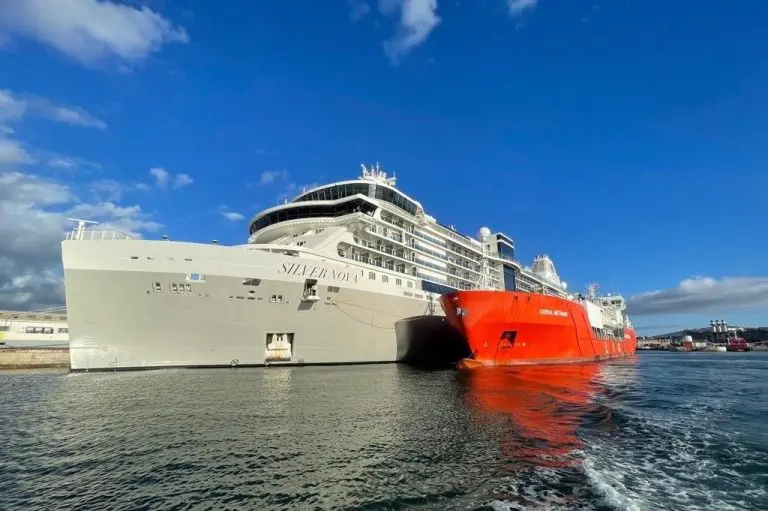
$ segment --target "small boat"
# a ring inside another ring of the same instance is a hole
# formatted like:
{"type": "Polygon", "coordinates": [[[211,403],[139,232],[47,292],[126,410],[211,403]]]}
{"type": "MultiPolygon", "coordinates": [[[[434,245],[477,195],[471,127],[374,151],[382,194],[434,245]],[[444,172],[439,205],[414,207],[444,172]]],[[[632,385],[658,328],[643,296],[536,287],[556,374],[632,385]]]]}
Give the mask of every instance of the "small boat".
{"type": "Polygon", "coordinates": [[[750,345],[745,339],[741,338],[733,338],[728,341],[726,348],[728,352],[742,352],[751,351],[750,345]]]}

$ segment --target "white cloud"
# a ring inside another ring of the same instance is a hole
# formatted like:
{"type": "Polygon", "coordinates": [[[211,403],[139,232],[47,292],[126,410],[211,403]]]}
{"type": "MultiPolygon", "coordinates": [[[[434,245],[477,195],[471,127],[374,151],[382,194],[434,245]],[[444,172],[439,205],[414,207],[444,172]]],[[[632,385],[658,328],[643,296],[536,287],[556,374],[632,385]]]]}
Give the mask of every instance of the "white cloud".
{"type": "Polygon", "coordinates": [[[175,176],[174,181],[174,188],[180,188],[194,183],[194,181],[189,175],[184,173],[180,173],[175,176]]]}
{"type": "MultiPolygon", "coordinates": [[[[149,170],[149,174],[154,178],[156,187],[161,188],[165,188],[170,184],[172,184],[173,188],[181,188],[195,183],[191,176],[185,173],[180,173],[173,175],[162,167],[154,167],[149,170]]],[[[136,189],[147,190],[150,186],[140,183],[136,185],[136,189]]]]}
{"type": "Polygon", "coordinates": [[[280,170],[270,170],[262,172],[259,183],[260,186],[264,186],[272,184],[280,180],[286,180],[290,177],[286,169],[282,169],[280,170]]]}
{"type": "Polygon", "coordinates": [[[71,187],[56,181],[18,172],[1,172],[0,177],[0,236],[4,243],[0,246],[0,308],[23,310],[63,305],[63,295],[60,244],[65,234],[72,226],[66,217],[77,215],[102,222],[101,228],[115,228],[139,237],[145,232],[158,230],[161,226],[144,213],[139,206],[122,207],[108,201],[92,204],[80,202],[71,187]]]}
{"type": "Polygon", "coordinates": [[[32,157],[26,150],[21,143],[15,140],[0,137],[0,166],[29,164],[35,162],[32,157]]]}
{"type": "Polygon", "coordinates": [[[111,202],[118,201],[122,198],[123,194],[126,190],[126,185],[115,180],[107,179],[93,182],[88,186],[89,190],[98,201],[102,201],[111,202]]]}
{"type": "Polygon", "coordinates": [[[24,116],[26,109],[26,103],[18,98],[10,91],[6,89],[0,89],[0,123],[19,120],[24,116]]]}
{"type": "Polygon", "coordinates": [[[221,215],[226,219],[233,222],[237,221],[241,221],[244,219],[244,215],[238,212],[233,212],[229,211],[231,212],[221,212],[221,215]]]}
{"type": "Polygon", "coordinates": [[[59,155],[53,155],[48,158],[47,165],[51,167],[69,170],[76,170],[82,167],[90,167],[99,171],[102,168],[100,164],[81,158],[59,155]]]}
{"type": "Polygon", "coordinates": [[[508,0],[509,11],[512,16],[516,16],[522,13],[523,11],[534,8],[537,4],[539,0],[508,0]]]}
{"type": "Polygon", "coordinates": [[[768,277],[725,277],[720,280],[708,277],[698,277],[684,280],[675,288],[659,291],[655,291],[631,297],[627,301],[629,315],[692,313],[768,306],[768,277]]]}
{"type": "Polygon", "coordinates": [[[102,130],[107,129],[107,124],[103,121],[95,117],[80,107],[72,107],[58,106],[52,103],[48,99],[37,97],[33,97],[26,101],[30,113],[50,120],[75,126],[88,127],[96,128],[102,130]]]}
{"type": "Polygon", "coordinates": [[[169,173],[165,169],[158,167],[149,169],[149,173],[155,180],[155,184],[159,187],[163,187],[167,186],[169,178],[169,173]]]}
{"type": "MultiPolygon", "coordinates": [[[[79,106],[68,106],[56,105],[48,99],[43,97],[29,94],[17,94],[7,89],[0,89],[0,125],[4,125],[21,120],[27,115],[31,115],[74,126],[91,127],[102,130],[107,128],[107,124],[102,120],[97,118],[79,106]]],[[[0,16],[2,12],[2,0],[0,0],[0,16]]]]}
{"type": "Polygon", "coordinates": [[[379,6],[382,13],[389,14],[399,8],[400,12],[400,21],[395,35],[383,44],[385,53],[390,60],[396,64],[415,47],[423,43],[434,28],[442,21],[437,15],[437,0],[380,0],[379,6]]]}
{"type": "Polygon", "coordinates": [[[166,44],[173,42],[188,43],[188,35],[183,28],[173,26],[169,20],[145,5],[140,8],[108,0],[1,0],[0,5],[0,37],[12,35],[36,40],[49,45],[84,64],[93,64],[108,57],[117,57],[124,65],[137,63],[166,44]]]}
{"type": "Polygon", "coordinates": [[[220,215],[227,220],[232,222],[236,222],[244,220],[244,215],[238,212],[230,211],[228,206],[224,205],[221,205],[218,210],[220,215]]]}

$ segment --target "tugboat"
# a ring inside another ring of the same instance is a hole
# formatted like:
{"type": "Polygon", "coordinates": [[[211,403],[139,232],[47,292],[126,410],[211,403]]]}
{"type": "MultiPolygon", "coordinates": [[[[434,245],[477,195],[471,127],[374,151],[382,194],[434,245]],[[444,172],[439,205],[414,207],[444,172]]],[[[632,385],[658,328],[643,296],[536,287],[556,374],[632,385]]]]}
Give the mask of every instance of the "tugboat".
{"type": "Polygon", "coordinates": [[[751,348],[749,344],[745,339],[736,337],[729,340],[726,346],[727,351],[732,352],[744,352],[751,351],[751,348]]]}

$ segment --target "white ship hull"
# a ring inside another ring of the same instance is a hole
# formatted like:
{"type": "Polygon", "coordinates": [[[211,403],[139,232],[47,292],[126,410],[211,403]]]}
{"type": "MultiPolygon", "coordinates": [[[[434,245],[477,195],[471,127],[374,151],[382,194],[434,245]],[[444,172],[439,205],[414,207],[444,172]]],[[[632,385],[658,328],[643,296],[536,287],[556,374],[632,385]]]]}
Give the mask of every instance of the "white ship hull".
{"type": "Polygon", "coordinates": [[[397,361],[397,344],[394,325],[397,320],[426,313],[430,306],[424,293],[369,279],[367,269],[307,253],[292,256],[248,246],[227,247],[215,245],[159,241],[125,240],[93,241],[69,240],[62,243],[69,330],[70,359],[72,371],[180,367],[227,366],[235,365],[380,363],[397,361]],[[308,279],[316,279],[317,300],[307,300],[305,290],[308,279]]]}

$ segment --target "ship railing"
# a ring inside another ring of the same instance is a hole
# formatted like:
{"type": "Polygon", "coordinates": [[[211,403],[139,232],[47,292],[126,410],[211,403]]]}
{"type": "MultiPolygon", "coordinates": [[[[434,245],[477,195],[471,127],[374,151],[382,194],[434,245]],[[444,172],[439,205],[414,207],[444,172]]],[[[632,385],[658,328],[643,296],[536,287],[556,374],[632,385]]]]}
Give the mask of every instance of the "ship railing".
{"type": "Polygon", "coordinates": [[[121,231],[113,229],[90,229],[88,230],[84,230],[80,232],[74,231],[68,232],[66,236],[66,240],[83,240],[92,241],[115,240],[129,240],[133,239],[131,236],[121,231]]]}

